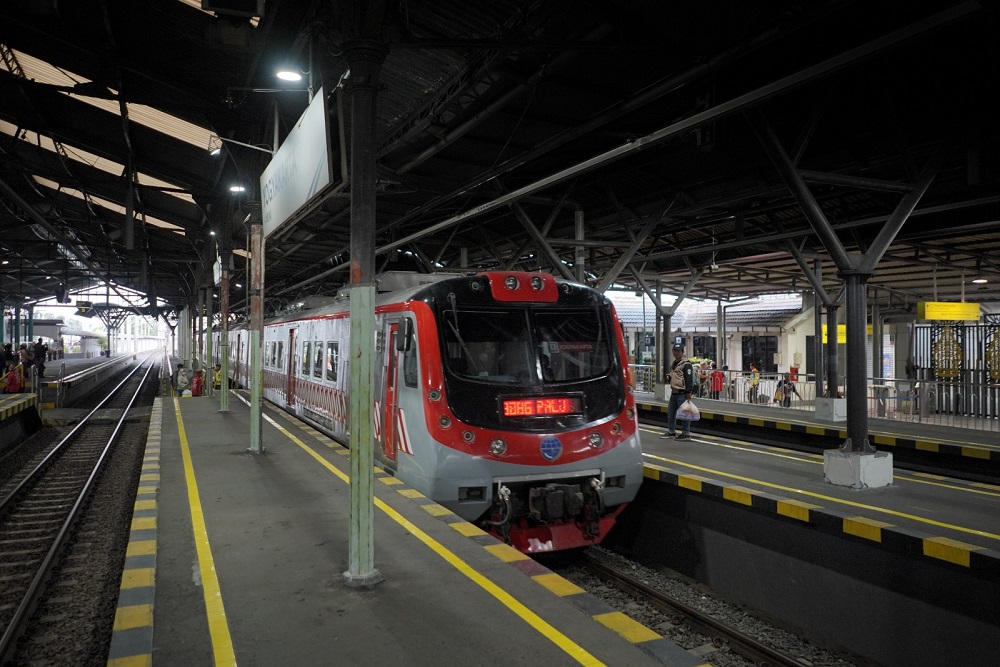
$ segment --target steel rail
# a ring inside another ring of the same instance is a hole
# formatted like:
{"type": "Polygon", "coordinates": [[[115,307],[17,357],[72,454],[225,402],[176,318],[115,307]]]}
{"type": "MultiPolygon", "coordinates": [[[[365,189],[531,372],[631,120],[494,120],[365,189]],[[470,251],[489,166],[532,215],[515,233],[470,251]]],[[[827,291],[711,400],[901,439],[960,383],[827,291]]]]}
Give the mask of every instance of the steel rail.
{"type": "MultiPolygon", "coordinates": [[[[143,389],[156,363],[150,363],[133,395],[129,399],[81,490],[38,568],[21,601],[0,638],[0,664],[5,664],[12,659],[17,640],[23,632],[27,621],[38,603],[41,591],[68,540],[93,489],[132,407],[143,389]]],[[[0,502],[0,518],[5,515],[19,496],[27,492],[56,460],[68,451],[70,445],[76,440],[91,418],[123,389],[152,357],[148,357],[133,370],[53,448],[51,452],[0,502]]]]}
{"type": "Polygon", "coordinates": [[[698,610],[683,603],[645,584],[626,573],[620,571],[584,553],[582,559],[587,567],[603,575],[612,579],[612,584],[633,595],[651,600],[652,605],[663,611],[677,612],[690,619],[707,630],[707,634],[714,635],[713,640],[717,638],[724,640],[736,653],[758,665],[774,665],[784,667],[802,667],[802,662],[752,638],[698,610]]]}

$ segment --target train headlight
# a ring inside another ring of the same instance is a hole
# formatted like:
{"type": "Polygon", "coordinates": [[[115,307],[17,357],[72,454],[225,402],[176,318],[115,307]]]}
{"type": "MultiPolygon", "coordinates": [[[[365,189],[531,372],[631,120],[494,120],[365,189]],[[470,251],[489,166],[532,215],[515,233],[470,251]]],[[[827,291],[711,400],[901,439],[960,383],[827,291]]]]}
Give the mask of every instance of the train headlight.
{"type": "Polygon", "coordinates": [[[633,408],[628,408],[626,412],[627,416],[630,420],[635,418],[635,412],[633,408]]]}
{"type": "Polygon", "coordinates": [[[449,428],[451,425],[451,421],[449,417],[444,415],[439,418],[439,423],[442,428],[449,428]]]}
{"type": "Polygon", "coordinates": [[[592,432],[589,436],[589,444],[591,447],[596,449],[601,447],[603,444],[603,438],[600,433],[596,432],[592,432]]]}
{"type": "Polygon", "coordinates": [[[519,287],[519,283],[518,279],[514,276],[507,276],[505,279],[505,285],[509,290],[515,290],[519,287]]]}
{"type": "Polygon", "coordinates": [[[614,422],[611,429],[612,434],[616,434],[614,435],[620,434],[622,430],[619,422],[614,422]]]}
{"type": "Polygon", "coordinates": [[[468,443],[474,442],[475,437],[474,433],[468,429],[463,432],[463,440],[468,443]]]}
{"type": "Polygon", "coordinates": [[[491,453],[495,456],[501,456],[506,453],[507,447],[507,443],[502,439],[496,439],[491,442],[489,449],[491,453]]]}
{"type": "Polygon", "coordinates": [[[441,392],[436,389],[429,391],[429,399],[433,401],[438,401],[441,397],[441,392]]]}
{"type": "Polygon", "coordinates": [[[538,276],[533,276],[531,279],[531,285],[534,290],[543,290],[544,284],[542,278],[538,276]]]}

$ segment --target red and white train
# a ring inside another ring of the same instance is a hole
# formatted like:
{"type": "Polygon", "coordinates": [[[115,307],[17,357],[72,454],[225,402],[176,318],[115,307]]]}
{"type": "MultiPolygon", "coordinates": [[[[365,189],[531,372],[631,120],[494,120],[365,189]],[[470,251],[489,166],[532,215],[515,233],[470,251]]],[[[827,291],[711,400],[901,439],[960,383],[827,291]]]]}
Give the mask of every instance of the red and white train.
{"type": "MultiPolygon", "coordinates": [[[[491,272],[472,274],[388,274],[381,283],[375,308],[374,447],[377,464],[415,489],[526,553],[538,553],[599,543],[640,488],[643,468],[636,416],[622,331],[612,304],[596,290],[546,274],[491,272]]],[[[263,359],[264,397],[346,443],[348,424],[349,303],[345,297],[325,306],[291,312],[265,322],[263,359]]],[[[231,334],[231,373],[238,382],[246,382],[248,363],[248,331],[236,329],[231,334]]]]}

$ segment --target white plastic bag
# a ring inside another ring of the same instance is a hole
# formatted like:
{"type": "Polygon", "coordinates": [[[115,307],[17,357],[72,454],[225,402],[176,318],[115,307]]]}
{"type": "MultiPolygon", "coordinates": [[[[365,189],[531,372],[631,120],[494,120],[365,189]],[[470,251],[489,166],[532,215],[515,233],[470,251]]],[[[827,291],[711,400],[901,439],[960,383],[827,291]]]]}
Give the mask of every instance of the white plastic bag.
{"type": "Polygon", "coordinates": [[[680,406],[677,412],[676,418],[682,420],[691,422],[700,420],[700,410],[689,398],[680,406]]]}

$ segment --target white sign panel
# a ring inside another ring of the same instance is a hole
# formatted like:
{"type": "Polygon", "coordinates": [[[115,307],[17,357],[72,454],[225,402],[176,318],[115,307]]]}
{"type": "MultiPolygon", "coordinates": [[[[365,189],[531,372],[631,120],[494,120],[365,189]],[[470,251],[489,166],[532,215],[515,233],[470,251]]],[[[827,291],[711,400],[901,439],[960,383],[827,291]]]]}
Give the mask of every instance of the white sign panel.
{"type": "Polygon", "coordinates": [[[297,211],[319,194],[330,184],[331,176],[326,97],[321,87],[310,104],[261,175],[260,184],[264,237],[269,236],[295,215],[297,211]]]}

